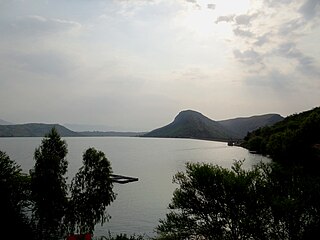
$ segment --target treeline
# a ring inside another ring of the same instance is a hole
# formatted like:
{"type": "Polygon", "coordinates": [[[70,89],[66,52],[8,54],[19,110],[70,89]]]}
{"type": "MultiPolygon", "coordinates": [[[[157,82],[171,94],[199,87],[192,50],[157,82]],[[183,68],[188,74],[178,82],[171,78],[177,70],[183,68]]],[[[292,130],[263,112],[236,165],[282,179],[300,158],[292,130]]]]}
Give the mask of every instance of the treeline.
{"type": "Polygon", "coordinates": [[[319,165],[320,156],[319,152],[320,148],[320,106],[312,110],[290,116],[270,127],[264,127],[250,133],[246,137],[243,146],[252,151],[270,156],[274,161],[296,164],[311,165],[315,164],[319,165]]]}

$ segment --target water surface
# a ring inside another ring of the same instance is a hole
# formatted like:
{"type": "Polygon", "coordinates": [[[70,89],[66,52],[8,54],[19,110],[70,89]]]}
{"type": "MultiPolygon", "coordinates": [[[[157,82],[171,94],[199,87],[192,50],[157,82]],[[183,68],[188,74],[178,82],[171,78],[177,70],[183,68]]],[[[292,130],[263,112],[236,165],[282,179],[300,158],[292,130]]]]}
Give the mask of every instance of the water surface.
{"type": "MultiPolygon", "coordinates": [[[[249,168],[253,165],[263,161],[270,161],[266,158],[259,155],[251,154],[245,149],[238,147],[229,147],[226,143],[209,141],[186,139],[129,138],[123,137],[89,137],[79,138],[74,137],[70,138],[64,138],[68,145],[68,153],[67,158],[69,163],[68,172],[68,181],[70,181],[82,164],[82,155],[85,150],[90,147],[94,147],[99,150],[103,151],[111,162],[114,173],[130,176],[138,177],[140,181],[123,185],[115,184],[114,190],[117,194],[117,198],[107,210],[111,216],[111,220],[102,226],[96,226],[95,236],[108,235],[108,230],[112,233],[143,234],[150,236],[154,235],[153,229],[157,226],[159,219],[164,217],[173,192],[177,186],[172,183],[172,177],[178,171],[183,171],[186,162],[204,162],[216,164],[229,168],[235,160],[241,160],[245,159],[244,167],[249,168]]],[[[41,138],[0,138],[0,150],[4,151],[21,166],[24,172],[28,172],[34,165],[33,155],[35,148],[41,144],[41,138]]]]}

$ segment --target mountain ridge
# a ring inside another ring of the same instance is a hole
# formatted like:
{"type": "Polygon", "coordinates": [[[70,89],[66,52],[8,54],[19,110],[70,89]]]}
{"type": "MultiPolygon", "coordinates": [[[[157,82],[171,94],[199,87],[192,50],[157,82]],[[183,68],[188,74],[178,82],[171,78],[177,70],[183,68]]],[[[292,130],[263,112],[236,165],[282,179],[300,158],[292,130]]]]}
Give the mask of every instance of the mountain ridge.
{"type": "Polygon", "coordinates": [[[43,137],[54,127],[56,128],[61,137],[127,137],[139,136],[146,133],[144,132],[129,132],[107,131],[73,131],[62,125],[58,124],[36,123],[26,123],[24,124],[16,124],[0,125],[0,137],[43,137]]]}
{"type": "Polygon", "coordinates": [[[237,133],[241,138],[243,138],[248,134],[246,133],[251,132],[261,127],[266,126],[270,126],[284,119],[280,114],[272,113],[268,113],[270,114],[256,115],[248,117],[241,117],[230,119],[223,120],[217,121],[221,124],[228,129],[232,131],[237,133]]]}
{"type": "Polygon", "coordinates": [[[269,126],[283,119],[279,114],[273,114],[257,115],[249,117],[241,117],[218,121],[212,120],[201,113],[193,110],[184,110],[179,113],[170,124],[146,133],[140,132],[92,131],[73,131],[62,125],[58,124],[32,123],[20,124],[0,125],[0,137],[43,137],[49,132],[52,127],[56,127],[60,135],[64,137],[83,137],[126,136],[158,137],[171,138],[190,138],[208,140],[226,141],[243,139],[248,133],[260,127],[269,126]]]}
{"type": "Polygon", "coordinates": [[[56,128],[59,134],[64,137],[79,136],[81,135],[76,132],[72,131],[63,126],[59,124],[55,124],[35,123],[28,123],[24,124],[2,125],[0,125],[0,137],[42,137],[46,135],[53,127],[56,128]]]}
{"type": "Polygon", "coordinates": [[[223,127],[222,125],[198,112],[191,110],[183,110],[175,117],[174,121],[164,127],[158,128],[142,136],[145,137],[160,137],[185,138],[205,139],[210,140],[224,140],[234,138],[236,134],[223,127]]]}
{"type": "Polygon", "coordinates": [[[193,110],[184,110],[177,115],[172,122],[164,126],[151,131],[142,137],[152,137],[175,138],[190,138],[222,141],[237,140],[243,139],[246,135],[248,131],[251,131],[263,126],[270,125],[283,119],[279,114],[271,114],[259,115],[248,117],[241,117],[219,121],[215,121],[205,116],[201,113],[193,110]]]}
{"type": "Polygon", "coordinates": [[[0,125],[13,125],[13,123],[6,121],[2,119],[0,119],[0,125]]]}

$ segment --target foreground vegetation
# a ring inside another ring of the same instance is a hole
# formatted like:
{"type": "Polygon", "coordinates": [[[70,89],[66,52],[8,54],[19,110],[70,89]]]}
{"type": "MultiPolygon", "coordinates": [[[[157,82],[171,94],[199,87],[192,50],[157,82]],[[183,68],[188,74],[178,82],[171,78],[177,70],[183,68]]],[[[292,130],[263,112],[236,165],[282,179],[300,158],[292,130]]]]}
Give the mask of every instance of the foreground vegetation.
{"type": "MultiPolygon", "coordinates": [[[[185,172],[179,172],[174,177],[174,181],[178,186],[174,194],[165,219],[160,220],[155,239],[262,239],[309,239],[320,234],[320,156],[319,152],[320,136],[320,108],[291,116],[271,127],[266,127],[249,134],[244,144],[250,150],[269,155],[275,160],[269,164],[259,164],[248,171],[242,168],[243,161],[236,161],[230,170],[215,165],[200,163],[187,163],[185,172]]],[[[2,215],[0,223],[4,230],[15,226],[19,229],[13,237],[11,232],[3,231],[3,239],[62,239],[73,232],[82,233],[93,232],[95,224],[105,222],[108,218],[105,209],[115,198],[110,177],[112,171],[110,163],[103,153],[93,148],[86,150],[83,156],[83,166],[75,176],[70,187],[66,185],[65,175],[68,163],[65,158],[67,151],[67,146],[54,129],[43,140],[40,146],[35,152],[35,166],[30,175],[23,175],[19,166],[0,150],[0,188],[1,192],[0,205],[2,215]],[[32,213],[30,218],[27,213],[32,213]]],[[[143,240],[142,236],[110,235],[99,239],[120,240],[143,240]]]]}
{"type": "Polygon", "coordinates": [[[157,227],[158,239],[310,239],[320,234],[320,149],[320,107],[315,109],[299,114],[292,115],[271,127],[265,127],[248,134],[244,146],[253,151],[271,156],[274,161],[269,164],[260,164],[249,170],[241,169],[242,162],[236,162],[231,170],[210,164],[187,164],[185,172],[177,173],[173,181],[179,185],[173,196],[172,201],[169,207],[170,211],[157,227]]]}
{"type": "Polygon", "coordinates": [[[294,168],[288,169],[276,164],[260,164],[251,170],[245,170],[241,168],[242,162],[236,162],[231,170],[209,164],[187,164],[186,172],[177,173],[173,181],[180,186],[174,193],[172,201],[169,207],[171,210],[164,220],[161,220],[157,229],[160,239],[267,239],[309,239],[320,234],[320,177],[305,174],[301,168],[294,168]]]}
{"type": "Polygon", "coordinates": [[[36,149],[34,156],[35,160],[35,166],[30,172],[30,176],[21,174],[21,168],[4,153],[0,151],[0,179],[1,201],[0,206],[2,211],[1,222],[1,226],[11,230],[13,225],[18,228],[17,235],[11,231],[4,231],[2,236],[6,239],[44,239],[48,240],[53,239],[63,239],[67,236],[76,232],[80,234],[88,233],[92,233],[96,224],[105,222],[108,218],[105,209],[115,199],[115,195],[112,190],[113,186],[110,176],[112,172],[110,163],[106,158],[104,153],[92,148],[87,149],[83,155],[83,165],[73,179],[70,187],[67,187],[65,173],[66,175],[68,163],[66,159],[67,149],[66,142],[61,139],[54,127],[49,134],[43,139],[40,147],[36,149]]]}

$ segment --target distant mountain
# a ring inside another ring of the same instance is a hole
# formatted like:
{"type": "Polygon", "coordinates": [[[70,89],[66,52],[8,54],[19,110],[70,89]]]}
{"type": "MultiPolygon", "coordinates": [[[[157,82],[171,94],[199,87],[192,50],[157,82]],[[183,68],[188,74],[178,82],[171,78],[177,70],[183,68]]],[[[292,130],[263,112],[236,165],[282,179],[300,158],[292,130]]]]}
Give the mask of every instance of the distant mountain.
{"type": "Polygon", "coordinates": [[[5,120],[0,119],[0,125],[12,125],[13,123],[5,121],[5,120]]]}
{"type": "Polygon", "coordinates": [[[135,137],[140,136],[145,134],[145,132],[123,132],[109,131],[105,132],[101,131],[80,131],[82,132],[78,132],[81,136],[98,137],[135,137]]]}
{"type": "Polygon", "coordinates": [[[239,137],[243,138],[248,134],[246,133],[251,132],[261,127],[267,126],[271,126],[276,123],[281,121],[284,119],[281,115],[277,114],[264,114],[266,115],[262,115],[247,117],[237,118],[220,121],[217,122],[229,130],[237,134],[239,137]]]}
{"type": "Polygon", "coordinates": [[[142,136],[145,137],[157,137],[180,138],[192,138],[197,139],[220,140],[227,140],[231,138],[239,138],[239,136],[235,133],[226,128],[219,123],[210,119],[198,112],[190,110],[186,110],[181,112],[177,115],[172,123],[161,128],[152,131],[142,136]]]}
{"type": "Polygon", "coordinates": [[[80,136],[80,134],[76,132],[74,132],[58,124],[53,124],[33,123],[28,123],[28,124],[6,125],[0,125],[0,137],[42,137],[46,135],[53,127],[55,127],[60,135],[64,137],[79,136],[80,136]]]}
{"type": "Polygon", "coordinates": [[[66,123],[62,125],[69,129],[76,132],[91,132],[95,131],[102,132],[107,132],[111,130],[109,129],[114,129],[113,127],[105,125],[98,125],[82,124],[66,123]]]}
{"type": "Polygon", "coordinates": [[[198,112],[187,110],[179,113],[171,124],[154,130],[142,136],[145,137],[157,137],[180,138],[209,139],[207,140],[219,140],[226,141],[232,139],[242,139],[246,136],[248,132],[255,130],[260,127],[273,125],[275,123],[280,121],[284,118],[277,114],[268,114],[264,115],[232,119],[220,121],[216,121],[212,120],[198,112]]]}

